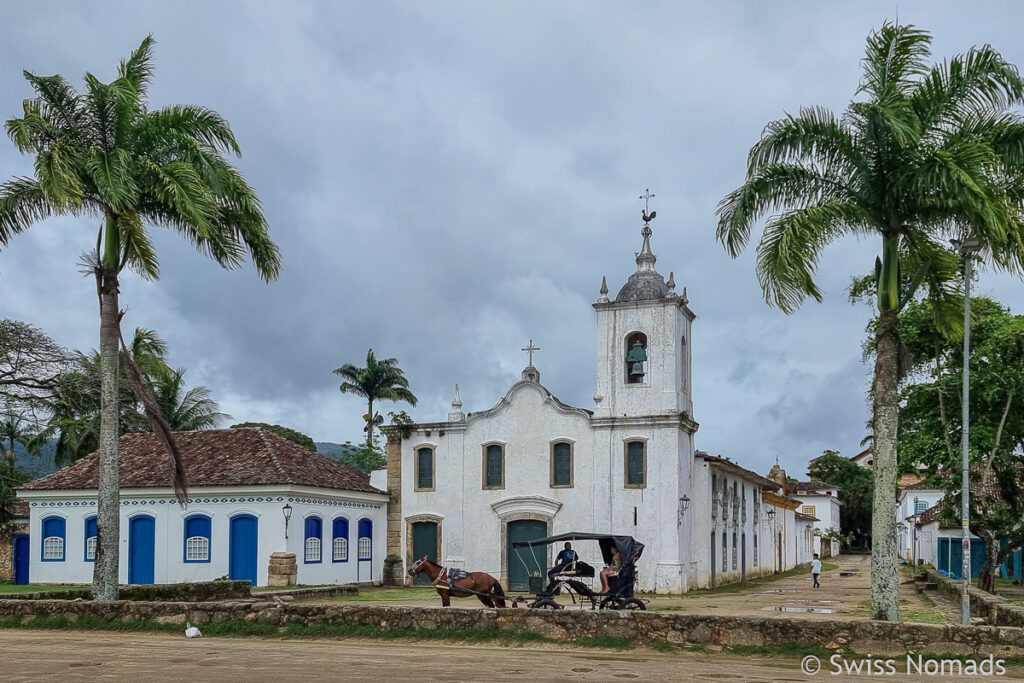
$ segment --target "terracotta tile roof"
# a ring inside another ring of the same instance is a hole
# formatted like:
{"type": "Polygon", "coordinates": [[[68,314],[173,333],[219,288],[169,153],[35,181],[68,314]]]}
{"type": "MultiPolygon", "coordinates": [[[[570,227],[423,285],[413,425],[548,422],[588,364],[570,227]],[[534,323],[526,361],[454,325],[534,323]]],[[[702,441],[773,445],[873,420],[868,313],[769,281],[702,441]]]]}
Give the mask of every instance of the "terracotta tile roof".
{"type": "MultiPolygon", "coordinates": [[[[184,459],[189,487],[291,484],[374,493],[386,493],[371,486],[367,475],[260,428],[233,429],[179,432],[175,435],[184,459]]],[[[172,486],[169,458],[156,436],[151,433],[133,433],[122,436],[119,443],[120,483],[121,488],[167,488],[172,486]]],[[[21,490],[97,489],[98,485],[98,451],[49,476],[25,484],[21,490]]]]}
{"type": "Polygon", "coordinates": [[[812,515],[807,514],[799,512],[795,512],[795,521],[820,521],[820,519],[812,515]]]}
{"type": "Polygon", "coordinates": [[[26,519],[30,517],[30,506],[28,500],[16,500],[12,507],[12,511],[14,519],[24,518],[26,519]]]}
{"type": "Polygon", "coordinates": [[[780,485],[775,482],[741,466],[729,459],[721,456],[715,456],[703,451],[698,450],[694,453],[695,457],[717,465],[724,470],[740,476],[759,485],[764,489],[772,491],[780,489],[780,485]]]}
{"type": "Polygon", "coordinates": [[[919,521],[923,526],[936,520],[936,518],[942,507],[942,502],[941,502],[929,508],[920,514],[919,521]]]}
{"type": "Polygon", "coordinates": [[[833,489],[842,490],[838,486],[817,481],[808,481],[806,482],[798,482],[788,484],[789,490],[794,493],[813,493],[819,491],[823,491],[827,489],[833,489]]]}

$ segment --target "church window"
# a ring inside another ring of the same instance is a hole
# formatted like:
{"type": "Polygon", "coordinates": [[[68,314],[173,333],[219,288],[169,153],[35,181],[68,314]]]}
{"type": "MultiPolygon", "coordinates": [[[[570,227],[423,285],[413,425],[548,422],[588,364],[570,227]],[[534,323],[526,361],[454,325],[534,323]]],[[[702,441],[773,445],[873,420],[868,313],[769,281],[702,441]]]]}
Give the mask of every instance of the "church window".
{"type": "Polygon", "coordinates": [[[434,482],[434,449],[429,447],[423,447],[416,450],[416,484],[415,489],[418,491],[432,491],[435,489],[434,482]]]}
{"type": "Polygon", "coordinates": [[[626,442],[625,447],[625,487],[630,488],[644,488],[646,485],[646,441],[635,440],[626,442]]]}
{"type": "Polygon", "coordinates": [[[648,367],[648,361],[647,350],[648,344],[646,335],[640,332],[634,332],[627,336],[625,354],[625,380],[627,384],[645,384],[648,367]]]}
{"type": "Polygon", "coordinates": [[[64,551],[65,539],[65,519],[58,517],[51,517],[43,520],[42,525],[43,532],[42,557],[42,561],[64,561],[65,557],[64,551]]]}
{"type": "Polygon", "coordinates": [[[552,445],[551,466],[551,487],[573,487],[573,453],[572,444],[568,442],[557,442],[552,445]]]}
{"type": "Polygon", "coordinates": [[[343,517],[338,517],[333,520],[333,552],[332,556],[333,562],[344,562],[348,561],[348,520],[343,517]]]}
{"type": "Polygon", "coordinates": [[[205,515],[193,515],[186,518],[184,523],[185,531],[185,562],[210,562],[210,552],[211,518],[205,515]]]}
{"type": "Polygon", "coordinates": [[[312,516],[305,519],[305,552],[304,557],[306,563],[321,563],[322,527],[322,520],[318,517],[312,516]]]}
{"type": "Polygon", "coordinates": [[[496,444],[492,444],[484,446],[483,463],[484,477],[483,488],[488,489],[499,489],[504,488],[504,449],[502,445],[496,444]]]}
{"type": "Polygon", "coordinates": [[[812,516],[816,516],[816,505],[803,505],[802,508],[802,513],[808,515],[812,516]]]}
{"type": "Polygon", "coordinates": [[[86,519],[85,524],[85,561],[95,561],[97,538],[98,531],[97,524],[97,516],[91,516],[86,519]]]}
{"type": "Polygon", "coordinates": [[[737,534],[734,532],[732,536],[732,569],[735,570],[737,569],[737,559],[738,555],[737,550],[737,534]]]}
{"type": "Polygon", "coordinates": [[[755,533],[753,537],[753,554],[752,561],[753,567],[758,567],[759,562],[758,551],[758,535],[755,533]]]}
{"type": "Polygon", "coordinates": [[[372,556],[372,521],[368,519],[363,519],[359,521],[358,528],[359,537],[358,542],[358,560],[371,560],[372,556]]]}

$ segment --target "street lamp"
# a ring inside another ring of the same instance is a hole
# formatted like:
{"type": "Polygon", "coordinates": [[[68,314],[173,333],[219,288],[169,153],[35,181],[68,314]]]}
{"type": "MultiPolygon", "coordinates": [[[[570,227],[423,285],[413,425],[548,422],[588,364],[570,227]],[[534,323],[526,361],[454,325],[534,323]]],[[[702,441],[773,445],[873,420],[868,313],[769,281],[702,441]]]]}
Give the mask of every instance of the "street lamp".
{"type": "Polygon", "coordinates": [[[285,522],[285,539],[288,540],[288,526],[290,519],[292,515],[292,506],[287,503],[283,506],[282,511],[285,522]]]}
{"type": "Polygon", "coordinates": [[[776,564],[776,571],[781,571],[779,564],[780,549],[776,546],[777,536],[775,524],[776,511],[773,507],[766,512],[767,521],[771,529],[772,537],[772,546],[775,550],[775,558],[773,558],[773,563],[776,564]]]}
{"type": "Polygon", "coordinates": [[[981,250],[981,242],[976,238],[967,238],[963,240],[953,239],[949,241],[964,260],[964,342],[963,365],[962,414],[962,551],[962,600],[961,621],[962,625],[970,625],[970,599],[969,590],[971,570],[970,565],[969,495],[969,371],[970,349],[970,304],[971,256],[981,250]]]}
{"type": "Polygon", "coordinates": [[[688,496],[684,494],[679,500],[678,507],[678,515],[677,526],[681,526],[685,513],[689,506],[690,500],[688,496]]]}

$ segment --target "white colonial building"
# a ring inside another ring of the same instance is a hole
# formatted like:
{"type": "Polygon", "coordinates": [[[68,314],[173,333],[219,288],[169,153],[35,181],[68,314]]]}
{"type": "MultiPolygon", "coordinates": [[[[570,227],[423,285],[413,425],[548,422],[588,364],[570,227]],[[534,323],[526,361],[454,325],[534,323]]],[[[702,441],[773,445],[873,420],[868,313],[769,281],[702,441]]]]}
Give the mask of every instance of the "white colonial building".
{"type": "Polygon", "coordinates": [[[818,481],[808,481],[789,484],[789,491],[802,502],[799,512],[814,517],[813,527],[816,533],[813,545],[813,553],[818,553],[822,559],[839,555],[841,543],[838,539],[823,539],[821,534],[831,531],[840,532],[840,519],[841,503],[839,499],[839,487],[818,481]]]}
{"type": "MultiPolygon", "coordinates": [[[[297,580],[300,585],[381,581],[385,549],[386,493],[371,486],[366,475],[262,429],[232,429],[176,433],[176,438],[184,461],[189,483],[187,507],[180,506],[174,497],[166,452],[154,434],[125,434],[119,441],[121,520],[120,583],[144,584],[204,581],[224,577],[248,580],[254,585],[266,585],[271,552],[295,553],[298,565],[297,580]]],[[[19,488],[18,496],[29,503],[29,580],[33,583],[91,583],[95,556],[97,527],[98,454],[93,454],[53,474],[19,488]]]]}
{"type": "MultiPolygon", "coordinates": [[[[566,405],[544,386],[531,357],[519,380],[489,409],[464,414],[457,387],[448,420],[388,428],[389,557],[405,568],[423,554],[448,566],[497,574],[514,590],[525,589],[531,569],[550,566],[556,548],[524,560],[512,547],[512,543],[570,531],[631,535],[647,546],[639,568],[638,589],[674,593],[773,571],[775,547],[767,517],[762,514],[762,491],[777,491],[778,485],[724,458],[695,452],[691,370],[691,328],[695,315],[689,307],[685,289],[678,295],[672,273],[667,280],[656,271],[649,224],[644,224],[642,249],[636,256],[637,269],[612,300],[604,280],[594,307],[597,319],[596,387],[593,410],[566,405]]],[[[578,547],[585,561],[599,566],[597,548],[578,547]]]]}

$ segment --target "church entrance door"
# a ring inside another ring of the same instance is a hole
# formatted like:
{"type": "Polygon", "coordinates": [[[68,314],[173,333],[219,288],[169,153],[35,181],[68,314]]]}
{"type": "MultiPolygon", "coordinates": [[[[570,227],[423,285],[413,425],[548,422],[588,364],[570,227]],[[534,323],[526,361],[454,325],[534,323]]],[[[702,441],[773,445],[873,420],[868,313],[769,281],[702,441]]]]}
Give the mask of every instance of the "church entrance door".
{"type": "MultiPolygon", "coordinates": [[[[436,522],[417,522],[412,524],[412,556],[414,561],[426,555],[429,560],[435,563],[439,562],[437,550],[438,527],[436,522]]],[[[419,572],[414,577],[413,585],[430,585],[431,581],[425,572],[419,572]]]]}
{"type": "Polygon", "coordinates": [[[529,577],[531,573],[539,571],[544,572],[547,568],[547,546],[540,545],[529,548],[513,548],[513,543],[544,538],[547,534],[547,525],[544,521],[528,520],[520,520],[507,523],[507,545],[506,552],[509,590],[522,591],[529,590],[529,577]]]}

